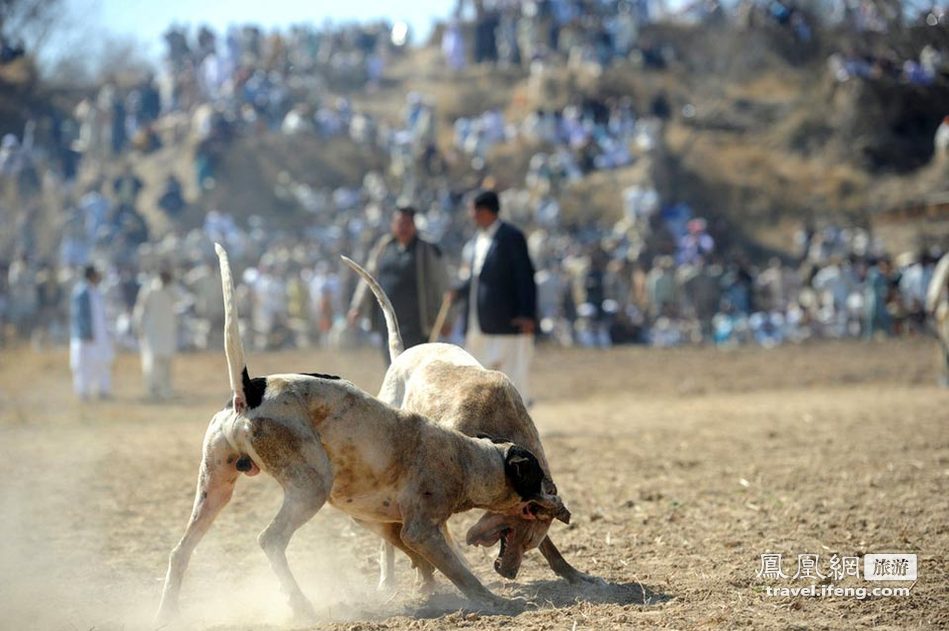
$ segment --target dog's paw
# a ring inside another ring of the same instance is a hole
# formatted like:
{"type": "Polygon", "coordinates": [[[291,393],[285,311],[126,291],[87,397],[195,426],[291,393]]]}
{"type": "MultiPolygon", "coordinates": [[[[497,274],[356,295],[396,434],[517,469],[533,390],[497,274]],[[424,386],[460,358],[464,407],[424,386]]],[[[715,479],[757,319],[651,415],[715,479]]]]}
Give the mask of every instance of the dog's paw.
{"type": "Polygon", "coordinates": [[[428,579],[417,580],[415,584],[415,588],[418,595],[427,598],[433,596],[435,592],[436,586],[436,581],[432,578],[428,579]]]}
{"type": "Polygon", "coordinates": [[[156,614],[153,619],[151,628],[157,630],[169,628],[174,628],[180,625],[180,612],[177,605],[163,605],[156,614]]]}
{"type": "Polygon", "coordinates": [[[384,594],[390,594],[396,591],[396,581],[394,575],[381,576],[377,586],[377,591],[378,591],[384,594]]]}
{"type": "Polygon", "coordinates": [[[302,596],[298,596],[290,598],[290,604],[293,614],[293,618],[296,623],[311,624],[317,620],[317,616],[316,611],[308,599],[302,596]]]}
{"type": "Polygon", "coordinates": [[[487,597],[476,600],[481,610],[512,615],[522,612],[527,609],[529,602],[525,599],[520,597],[508,598],[493,595],[489,598],[487,597]]]}

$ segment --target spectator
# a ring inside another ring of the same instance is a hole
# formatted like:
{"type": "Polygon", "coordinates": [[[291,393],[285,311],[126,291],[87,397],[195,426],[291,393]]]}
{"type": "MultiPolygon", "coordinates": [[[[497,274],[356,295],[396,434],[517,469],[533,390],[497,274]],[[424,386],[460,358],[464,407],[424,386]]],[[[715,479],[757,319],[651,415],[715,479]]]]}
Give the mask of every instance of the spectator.
{"type": "Polygon", "coordinates": [[[460,23],[457,19],[452,19],[446,27],[442,37],[441,45],[445,60],[451,70],[457,72],[463,69],[465,65],[465,44],[460,23]]]}
{"type": "Polygon", "coordinates": [[[123,167],[122,171],[113,181],[113,193],[114,193],[119,205],[127,205],[131,207],[135,207],[138,196],[144,186],[143,182],[135,174],[132,169],[131,163],[126,163],[123,167]]]}
{"type": "Polygon", "coordinates": [[[40,348],[49,343],[59,341],[63,322],[59,319],[62,312],[63,290],[56,268],[50,265],[44,265],[36,275],[37,307],[37,325],[34,331],[34,345],[40,348]]]}
{"type": "Polygon", "coordinates": [[[170,271],[162,270],[152,281],[139,292],[133,312],[133,322],[139,337],[142,369],[149,399],[153,401],[167,400],[172,396],[171,377],[172,360],[178,349],[178,336],[176,306],[177,298],[170,271]]]}
{"type": "Polygon", "coordinates": [[[331,339],[330,335],[338,317],[342,316],[341,296],[342,288],[339,275],[331,270],[326,261],[318,261],[307,285],[308,292],[311,327],[321,343],[328,343],[331,339]]]}
{"type": "Polygon", "coordinates": [[[224,325],[224,304],[221,298],[221,281],[218,267],[202,261],[185,275],[183,280],[192,300],[194,315],[201,324],[199,337],[195,341],[198,348],[205,349],[210,348],[212,339],[217,340],[222,333],[224,325]]]}
{"type": "Polygon", "coordinates": [[[101,275],[94,266],[87,266],[84,271],[83,278],[74,288],[71,296],[70,327],[70,366],[73,373],[74,391],[81,400],[86,401],[95,393],[102,399],[111,398],[111,370],[114,354],[110,331],[107,323],[104,298],[99,289],[101,275]]]}
{"type": "Polygon", "coordinates": [[[687,233],[679,241],[678,263],[689,265],[694,264],[706,258],[714,250],[714,241],[711,236],[707,234],[706,229],[707,224],[704,219],[692,219],[686,223],[687,233]]]}
{"type": "Polygon", "coordinates": [[[499,219],[500,203],[496,192],[488,190],[477,193],[469,207],[470,216],[477,227],[477,234],[467,247],[466,265],[468,270],[467,279],[456,289],[456,295],[466,302],[462,318],[466,339],[465,346],[484,366],[505,372],[517,388],[526,403],[531,402],[528,377],[537,314],[534,270],[523,233],[512,225],[499,219]]]}
{"type": "MultiPolygon", "coordinates": [[[[416,209],[402,206],[393,213],[389,234],[380,239],[371,253],[367,268],[377,279],[392,302],[406,349],[427,342],[430,338],[448,283],[447,271],[440,248],[420,238],[415,223],[416,209]]],[[[351,303],[348,319],[351,325],[368,311],[375,302],[364,283],[360,283],[351,303]]],[[[386,329],[381,311],[376,307],[373,311],[373,328],[384,336],[386,329]]],[[[383,349],[388,361],[388,348],[384,343],[383,349]]]]}
{"type": "Polygon", "coordinates": [[[891,319],[887,304],[891,285],[890,278],[890,265],[888,260],[882,259],[871,264],[868,270],[865,284],[864,295],[865,320],[863,333],[865,338],[872,339],[876,333],[882,333],[887,336],[891,334],[891,319]]]}
{"type": "Polygon", "coordinates": [[[186,204],[182,192],[182,187],[180,181],[176,178],[174,174],[169,174],[167,178],[162,192],[159,197],[158,204],[161,209],[171,218],[176,218],[184,208],[186,204]]]}
{"type": "Polygon", "coordinates": [[[937,129],[934,138],[934,157],[936,161],[945,164],[949,164],[949,116],[945,116],[937,129]]]}
{"type": "Polygon", "coordinates": [[[949,253],[943,255],[936,265],[926,293],[925,311],[932,320],[939,343],[940,354],[942,355],[942,373],[939,378],[942,386],[949,386],[949,253]]]}
{"type": "Polygon", "coordinates": [[[279,272],[275,263],[269,256],[261,260],[260,267],[248,276],[252,300],[252,319],[258,348],[269,349],[282,347],[287,340],[285,336],[288,332],[289,299],[285,277],[279,272]]]}
{"type": "Polygon", "coordinates": [[[11,322],[14,326],[18,335],[22,338],[28,338],[31,334],[36,323],[38,308],[37,277],[35,268],[27,255],[23,254],[9,266],[8,283],[10,302],[9,312],[11,322]]]}
{"type": "Polygon", "coordinates": [[[654,259],[652,268],[648,273],[646,279],[646,289],[648,305],[651,317],[655,319],[661,316],[670,316],[674,314],[676,301],[676,282],[673,259],[667,255],[654,259]]]}

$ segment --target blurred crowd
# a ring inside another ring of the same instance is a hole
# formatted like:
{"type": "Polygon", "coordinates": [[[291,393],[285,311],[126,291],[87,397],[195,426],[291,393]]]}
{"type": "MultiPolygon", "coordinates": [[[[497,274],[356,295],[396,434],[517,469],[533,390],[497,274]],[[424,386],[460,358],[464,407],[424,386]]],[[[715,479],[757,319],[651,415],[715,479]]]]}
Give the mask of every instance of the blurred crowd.
{"type": "MultiPolygon", "coordinates": [[[[578,227],[556,229],[533,223],[527,241],[537,269],[539,339],[566,346],[605,347],[622,344],[669,346],[694,343],[774,345],[808,340],[922,334],[925,326],[924,295],[940,252],[906,252],[893,257],[863,228],[830,226],[799,231],[797,260],[772,259],[762,266],[719,252],[704,219],[691,217],[681,207],[658,211],[647,219],[652,231],[662,231],[669,253],[652,255],[626,233],[578,227]]],[[[364,260],[376,231],[354,213],[343,230],[316,230],[296,236],[269,230],[261,217],[242,229],[227,213],[211,212],[202,229],[141,244],[136,261],[112,261],[103,278],[102,291],[113,337],[122,348],[137,348],[132,316],[140,289],[161,272],[174,280],[179,349],[202,349],[219,344],[224,325],[220,281],[210,243],[226,243],[238,274],[238,302],[251,343],[260,349],[359,344],[369,334],[348,330],[345,318],[355,279],[339,265],[338,253],[364,260]]],[[[81,268],[37,262],[23,255],[0,271],[0,330],[40,345],[66,342],[68,296],[81,268]]],[[[436,227],[439,212],[432,208],[416,217],[421,227],[436,227]]],[[[518,217],[516,194],[502,195],[506,216],[518,217]]],[[[459,242],[452,260],[457,261],[462,250],[459,242]]],[[[458,332],[446,336],[458,341],[458,332]]]]}
{"type": "Polygon", "coordinates": [[[947,62],[945,55],[932,45],[926,45],[921,51],[917,58],[900,60],[894,53],[879,54],[851,49],[832,54],[828,59],[828,67],[836,81],[842,83],[852,79],[875,80],[896,80],[919,86],[928,86],[934,83],[945,67],[947,62]]]}
{"type": "Polygon", "coordinates": [[[634,158],[630,151],[630,143],[653,131],[650,125],[637,125],[639,118],[629,98],[613,99],[581,98],[562,109],[538,109],[517,123],[507,123],[502,112],[496,108],[487,111],[476,117],[460,117],[454,121],[453,145],[456,150],[470,157],[475,168],[483,168],[488,153],[494,146],[507,142],[518,142],[545,149],[532,157],[528,179],[548,179],[548,184],[556,181],[573,182],[594,171],[623,167],[633,162],[634,158]]]}
{"type": "Polygon", "coordinates": [[[603,2],[585,2],[581,0],[552,0],[517,2],[508,0],[486,1],[473,2],[474,15],[469,29],[461,17],[464,13],[464,3],[460,3],[456,16],[446,27],[442,37],[442,49],[449,67],[459,71],[468,61],[467,49],[473,50],[469,60],[475,63],[497,63],[505,65],[528,67],[537,62],[559,59],[573,65],[591,62],[606,66],[616,58],[628,56],[637,46],[638,30],[651,20],[651,3],[646,0],[630,0],[603,2]]]}
{"type": "MultiPolygon", "coordinates": [[[[945,5],[938,2],[904,3],[904,15],[899,15],[900,5],[889,5],[871,0],[832,0],[817,3],[792,0],[740,0],[734,3],[715,0],[698,0],[682,3],[657,2],[648,0],[474,0],[471,4],[472,21],[465,20],[467,3],[462,1],[442,34],[441,47],[447,66],[459,71],[469,63],[494,63],[504,66],[520,66],[537,70],[549,63],[564,63],[573,68],[587,67],[599,71],[619,60],[634,60],[649,68],[663,68],[670,60],[670,50],[642,30],[656,19],[713,25],[727,23],[743,28],[773,28],[786,31],[797,44],[806,46],[813,40],[815,20],[827,27],[837,27],[861,35],[886,33],[896,25],[945,26],[949,20],[945,5]]],[[[908,71],[926,63],[907,60],[908,71]]]]}
{"type": "MultiPolygon", "coordinates": [[[[132,84],[113,77],[66,115],[54,112],[45,120],[40,144],[32,122],[20,135],[6,134],[0,148],[0,205],[27,209],[40,203],[50,182],[56,182],[63,209],[55,255],[35,257],[38,236],[33,212],[18,213],[16,251],[0,257],[0,345],[15,337],[43,345],[67,341],[68,295],[89,264],[99,266],[107,324],[120,347],[137,348],[135,308],[142,288],[158,278],[174,291],[178,349],[204,349],[216,344],[223,328],[223,308],[212,242],[226,244],[238,276],[238,299],[251,341],[258,348],[357,344],[371,336],[344,325],[355,278],[339,266],[340,253],[363,261],[397,205],[416,206],[418,227],[457,266],[471,228],[463,213],[466,195],[489,179],[488,153],[512,142],[534,150],[525,177],[502,192],[502,217],[524,228],[537,272],[541,339],[558,344],[602,347],[630,343],[664,346],[692,343],[773,345],[810,339],[917,334],[924,327],[923,295],[940,251],[891,253],[863,227],[824,225],[801,228],[795,255],[756,265],[729,244],[729,235],[675,199],[662,199],[654,186],[646,181],[621,191],[625,216],[612,225],[562,217],[561,194],[588,174],[646,161],[659,149],[670,106],[661,92],[641,111],[628,99],[575,97],[563,108],[541,108],[512,121],[498,108],[452,121],[451,147],[438,147],[436,110],[426,94],[407,93],[401,121],[386,121],[361,111],[339,92],[377,89],[388,61],[409,43],[405,24],[376,23],[319,28],[304,26],[268,33],[255,26],[233,27],[223,34],[174,26],[165,34],[166,52],[160,69],[132,84]],[[196,200],[184,191],[196,187],[199,200],[218,186],[220,162],[237,138],[268,134],[344,137],[383,156],[385,169],[368,172],[359,186],[319,189],[281,172],[274,195],[305,210],[311,219],[302,231],[275,228],[264,211],[240,222],[225,209],[205,205],[203,226],[189,230],[179,219],[196,200]],[[169,228],[157,236],[141,211],[142,178],[136,171],[136,159],[169,144],[191,152],[192,183],[167,175],[156,198],[169,228]],[[458,181],[448,175],[449,152],[470,165],[471,181],[458,181]],[[78,178],[84,163],[96,164],[96,178],[78,178]]],[[[442,51],[449,69],[480,62],[536,68],[552,63],[601,68],[621,58],[637,57],[644,65],[660,68],[669,60],[668,51],[638,33],[653,17],[656,5],[645,0],[598,2],[547,0],[539,2],[474,2],[471,16],[465,3],[442,31],[442,51]]],[[[755,2],[740,5],[808,36],[803,16],[788,2],[755,2]]],[[[682,9],[689,19],[713,19],[724,11],[719,4],[701,2],[682,9]]],[[[870,72],[843,53],[831,62],[837,76],[870,72]]],[[[838,19],[868,20],[862,4],[847,1],[838,19]]],[[[925,49],[918,63],[928,73],[944,62],[925,49]]]]}
{"type": "MultiPolygon", "coordinates": [[[[95,96],[80,100],[72,115],[71,136],[63,141],[82,156],[120,158],[129,150],[148,154],[168,142],[176,143],[189,136],[197,140],[193,152],[194,175],[201,188],[213,188],[216,165],[235,137],[281,131],[288,134],[317,133],[324,137],[349,134],[363,143],[375,143],[378,126],[369,118],[354,111],[346,98],[325,96],[335,91],[374,89],[382,75],[386,60],[399,53],[408,42],[405,24],[376,23],[322,28],[295,26],[284,32],[265,33],[255,26],[232,27],[222,37],[204,26],[190,36],[183,27],[172,27],[165,35],[167,50],[160,69],[141,78],[137,85],[120,84],[116,78],[109,78],[95,96]]],[[[379,135],[381,144],[391,143],[398,130],[382,129],[379,135]]]]}

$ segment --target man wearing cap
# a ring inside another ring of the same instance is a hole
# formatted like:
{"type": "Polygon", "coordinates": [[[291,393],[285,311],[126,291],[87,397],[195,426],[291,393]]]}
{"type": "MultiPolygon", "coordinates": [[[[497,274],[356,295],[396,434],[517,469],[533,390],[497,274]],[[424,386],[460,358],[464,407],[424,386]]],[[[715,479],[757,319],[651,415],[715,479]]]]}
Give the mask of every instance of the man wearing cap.
{"type": "Polygon", "coordinates": [[[455,297],[467,302],[462,316],[467,350],[487,368],[501,370],[510,378],[525,402],[530,402],[528,375],[537,316],[536,305],[537,290],[534,277],[535,272],[523,233],[512,225],[499,219],[500,205],[498,195],[491,190],[478,193],[469,206],[469,213],[478,229],[475,237],[466,247],[465,263],[469,273],[467,279],[455,290],[455,297]]]}
{"type": "MultiPolygon", "coordinates": [[[[427,342],[434,327],[444,294],[448,288],[447,269],[440,250],[437,246],[420,238],[415,223],[415,209],[411,207],[400,207],[392,215],[391,232],[380,239],[370,254],[366,268],[378,281],[390,299],[399,322],[400,331],[406,348],[427,342]]],[[[360,282],[353,297],[347,319],[352,326],[372,309],[373,329],[386,336],[386,329],[382,314],[364,282],[360,282]]],[[[389,362],[388,347],[383,343],[384,358],[389,362]]]]}
{"type": "Polygon", "coordinates": [[[87,266],[84,271],[83,279],[73,289],[70,302],[70,366],[73,372],[74,392],[83,400],[89,399],[94,391],[102,399],[111,398],[111,367],[114,356],[112,344],[107,324],[103,297],[98,287],[102,277],[94,266],[87,266]]]}

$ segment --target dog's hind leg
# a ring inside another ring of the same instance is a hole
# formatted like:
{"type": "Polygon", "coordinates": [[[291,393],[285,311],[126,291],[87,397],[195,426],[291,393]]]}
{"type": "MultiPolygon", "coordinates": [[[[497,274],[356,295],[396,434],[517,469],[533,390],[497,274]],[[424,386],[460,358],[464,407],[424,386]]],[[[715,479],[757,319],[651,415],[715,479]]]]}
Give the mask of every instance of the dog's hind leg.
{"type": "Polygon", "coordinates": [[[310,602],[302,592],[290,569],[286,556],[286,549],[295,531],[314,516],[327,500],[332,486],[332,470],[328,457],[317,441],[302,439],[285,426],[275,422],[262,422],[255,428],[252,443],[264,466],[282,486],[284,491],[283,504],[272,521],[258,536],[258,542],[267,555],[271,565],[289,599],[289,604],[297,617],[307,620],[315,619],[315,612],[310,602]]]}
{"type": "Polygon", "coordinates": [[[304,488],[299,484],[284,485],[284,498],[282,506],[272,521],[258,536],[258,542],[268,557],[272,568],[280,581],[282,587],[296,616],[304,620],[312,620],[315,616],[315,612],[310,602],[302,592],[289,567],[286,555],[286,549],[292,536],[298,528],[311,519],[325,503],[327,493],[304,488]]]}
{"type": "Polygon", "coordinates": [[[210,432],[205,440],[204,455],[200,466],[194,503],[191,516],[183,537],[170,554],[169,563],[159,608],[155,620],[164,622],[174,617],[178,608],[178,597],[183,576],[193,552],[223,507],[229,502],[239,473],[235,466],[236,454],[231,454],[222,434],[210,432]]]}
{"type": "Polygon", "coordinates": [[[550,539],[548,535],[540,544],[539,549],[553,571],[559,576],[565,579],[572,584],[588,583],[595,584],[601,584],[605,582],[602,579],[582,572],[573,567],[562,555],[550,539]]]}

